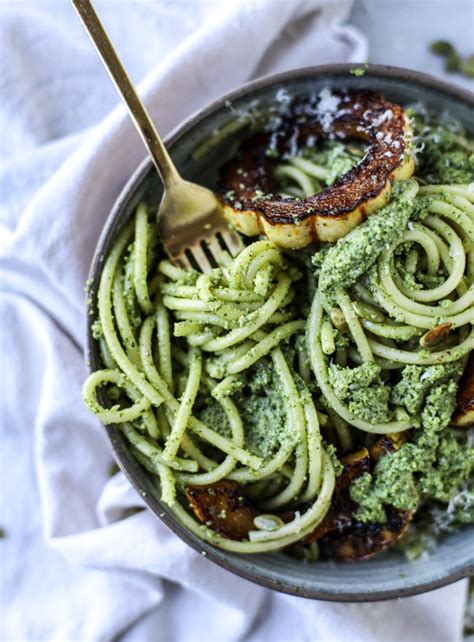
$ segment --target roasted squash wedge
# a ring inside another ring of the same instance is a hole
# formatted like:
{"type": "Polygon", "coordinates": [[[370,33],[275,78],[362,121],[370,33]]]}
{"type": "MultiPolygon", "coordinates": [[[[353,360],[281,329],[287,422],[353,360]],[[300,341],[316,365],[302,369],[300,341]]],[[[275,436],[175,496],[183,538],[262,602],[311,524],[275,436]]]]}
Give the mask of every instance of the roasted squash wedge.
{"type": "Polygon", "coordinates": [[[243,145],[236,157],[222,169],[220,184],[225,213],[230,222],[244,235],[252,236],[263,234],[276,246],[295,249],[304,247],[315,241],[336,242],[388,201],[393,179],[408,179],[415,170],[414,157],[407,145],[412,134],[408,118],[401,107],[370,91],[353,91],[334,93],[324,89],[315,100],[291,106],[278,129],[270,134],[258,134],[243,145]],[[313,196],[303,199],[278,197],[275,175],[276,162],[266,154],[270,139],[278,140],[278,153],[282,158],[296,141],[300,148],[310,139],[360,140],[368,143],[368,150],[362,161],[334,183],[313,196]]]}

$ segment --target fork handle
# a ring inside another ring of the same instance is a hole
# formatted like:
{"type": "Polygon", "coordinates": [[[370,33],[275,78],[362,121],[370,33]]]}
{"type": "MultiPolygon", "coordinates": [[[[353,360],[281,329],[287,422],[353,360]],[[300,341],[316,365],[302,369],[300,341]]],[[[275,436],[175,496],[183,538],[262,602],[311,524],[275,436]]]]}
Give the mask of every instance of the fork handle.
{"type": "Polygon", "coordinates": [[[141,137],[151,156],[155,166],[166,188],[170,185],[182,180],[157,131],[145,107],[134,88],[102,24],[89,0],[71,0],[103,63],[114,83],[141,137]]]}

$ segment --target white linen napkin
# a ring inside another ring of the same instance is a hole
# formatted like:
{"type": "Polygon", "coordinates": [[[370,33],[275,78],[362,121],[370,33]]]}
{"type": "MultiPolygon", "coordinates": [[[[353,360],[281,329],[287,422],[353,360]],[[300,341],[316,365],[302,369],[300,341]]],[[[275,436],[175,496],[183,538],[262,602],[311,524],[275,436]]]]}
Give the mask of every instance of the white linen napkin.
{"type": "MultiPolygon", "coordinates": [[[[3,97],[0,105],[1,193],[0,318],[2,322],[2,418],[1,481],[3,493],[0,521],[6,535],[2,540],[2,637],[6,640],[156,640],[186,642],[202,640],[380,641],[429,639],[450,642],[459,640],[465,583],[403,601],[372,605],[329,604],[285,596],[236,578],[191,550],[146,510],[123,519],[126,509],[144,504],[120,473],[109,479],[111,456],[99,423],[87,413],[79,394],[86,372],[83,357],[85,318],[83,291],[94,247],[105,219],[121,189],[145,152],[68,2],[2,2],[0,26],[0,82],[3,97]]],[[[134,79],[144,78],[141,91],[162,135],[199,107],[254,76],[315,63],[366,60],[365,38],[343,23],[350,8],[350,0],[235,0],[231,2],[161,1],[121,2],[97,2],[97,9],[134,79]]]]}

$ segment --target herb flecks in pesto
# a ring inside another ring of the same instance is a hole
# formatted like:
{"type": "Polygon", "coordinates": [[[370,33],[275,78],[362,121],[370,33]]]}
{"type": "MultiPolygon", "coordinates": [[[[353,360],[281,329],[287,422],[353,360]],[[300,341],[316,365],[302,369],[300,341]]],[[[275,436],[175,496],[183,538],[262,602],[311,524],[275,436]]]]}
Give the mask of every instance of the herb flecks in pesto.
{"type": "Polygon", "coordinates": [[[435,384],[448,380],[454,376],[459,377],[462,371],[461,365],[457,362],[450,364],[427,366],[408,365],[403,369],[401,380],[392,388],[391,400],[394,404],[403,405],[410,414],[416,414],[420,412],[426,395],[430,388],[435,384]]]}
{"type": "Polygon", "coordinates": [[[466,138],[464,130],[458,124],[451,121],[440,122],[432,120],[428,114],[413,110],[412,115],[412,121],[414,125],[415,137],[415,151],[417,159],[417,173],[430,183],[447,184],[451,183],[460,184],[468,184],[474,181],[474,142],[466,138]]]}
{"type": "MultiPolygon", "coordinates": [[[[231,390],[230,398],[235,403],[239,410],[245,430],[245,446],[253,453],[266,458],[271,456],[285,440],[289,438],[286,405],[281,393],[281,390],[270,361],[265,358],[245,373],[231,390]]],[[[221,405],[207,395],[201,399],[202,408],[198,416],[206,424],[224,436],[230,437],[231,433],[229,424],[221,405]]]]}
{"type": "Polygon", "coordinates": [[[417,183],[411,180],[394,185],[391,203],[377,211],[376,215],[369,217],[367,221],[356,228],[348,235],[340,240],[327,251],[320,269],[319,286],[322,293],[331,302],[336,291],[353,285],[362,274],[374,263],[385,248],[398,239],[405,229],[412,213],[417,189],[417,183]]]}
{"type": "Polygon", "coordinates": [[[388,406],[390,394],[390,387],[383,384],[380,378],[381,369],[375,362],[366,362],[360,366],[353,368],[344,367],[334,364],[329,367],[329,379],[336,395],[343,401],[347,402],[348,407],[354,416],[373,423],[390,421],[391,413],[388,406]]]}
{"type": "MultiPolygon", "coordinates": [[[[472,477],[474,470],[474,449],[457,441],[455,435],[447,429],[454,408],[457,385],[457,377],[452,378],[448,381],[440,380],[441,373],[432,370],[427,377],[432,381],[428,393],[424,387],[418,387],[416,395],[409,395],[409,377],[405,379],[407,405],[411,408],[418,408],[420,404],[417,395],[426,393],[421,414],[421,427],[415,430],[412,441],[402,445],[399,450],[380,459],[372,474],[367,473],[352,483],[350,491],[351,497],[359,505],[356,514],[357,519],[366,522],[384,522],[386,518],[385,505],[392,505],[402,510],[415,510],[421,502],[443,501],[448,502],[457,495],[464,481],[472,477]]],[[[402,396],[402,387],[397,392],[397,396],[402,396]]]]}

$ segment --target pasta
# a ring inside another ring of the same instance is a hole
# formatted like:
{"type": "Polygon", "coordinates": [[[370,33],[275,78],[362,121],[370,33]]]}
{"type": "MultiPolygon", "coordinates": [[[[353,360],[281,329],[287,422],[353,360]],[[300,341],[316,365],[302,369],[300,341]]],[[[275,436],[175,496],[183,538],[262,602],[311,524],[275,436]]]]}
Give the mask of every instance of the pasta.
{"type": "MultiPolygon", "coordinates": [[[[162,498],[179,521],[197,536],[227,551],[254,553],[282,549],[302,542],[313,559],[318,554],[316,540],[330,537],[329,520],[342,471],[353,466],[346,454],[380,446],[379,436],[390,436],[392,454],[367,467],[345,492],[354,512],[349,520],[384,522],[396,509],[403,516],[400,537],[417,506],[411,506],[412,498],[383,498],[377,482],[390,461],[405,465],[403,477],[426,486],[443,439],[454,449],[446,433],[448,421],[428,419],[430,394],[444,394],[451,411],[458,382],[474,344],[474,192],[472,184],[436,184],[414,179],[394,182],[390,202],[337,242],[296,253],[282,251],[265,239],[252,240],[234,260],[224,253],[218,258],[220,266],[208,275],[180,269],[164,258],[156,241],[154,213],[144,202],[120,233],[102,268],[94,331],[104,368],[90,374],[82,389],[86,405],[102,422],[118,426],[143,467],[159,478],[162,498]],[[233,538],[225,504],[212,506],[215,490],[222,494],[226,488],[234,493],[236,519],[250,519],[245,537],[233,538]],[[206,489],[211,508],[188,506],[193,488],[206,489]],[[414,463],[428,433],[432,442],[423,466],[414,463]],[[360,500],[362,485],[369,501],[360,500]],[[209,520],[195,517],[207,513],[209,520]]],[[[323,184],[337,179],[334,162],[339,154],[340,173],[360,161],[363,150],[331,142],[322,152],[307,148],[279,162],[275,170],[283,196],[302,199],[324,189],[323,184]]],[[[417,489],[418,499],[441,501],[442,492],[417,489]]],[[[466,462],[458,490],[465,491],[473,465],[466,462]]],[[[456,436],[456,444],[463,449],[464,436],[456,436]]]]}

